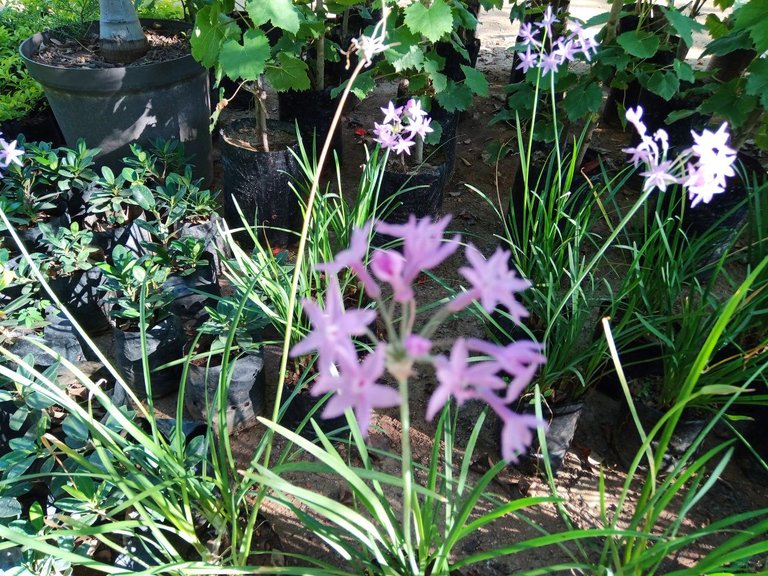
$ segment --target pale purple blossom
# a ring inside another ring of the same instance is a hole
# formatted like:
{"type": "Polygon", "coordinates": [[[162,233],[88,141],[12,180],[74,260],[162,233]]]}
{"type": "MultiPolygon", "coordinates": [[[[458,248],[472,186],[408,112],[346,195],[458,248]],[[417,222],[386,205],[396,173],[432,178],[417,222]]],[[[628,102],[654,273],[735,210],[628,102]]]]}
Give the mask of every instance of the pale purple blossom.
{"type": "Polygon", "coordinates": [[[352,355],[345,354],[338,357],[337,374],[321,373],[310,392],[316,396],[331,392],[333,394],[326,404],[322,414],[322,418],[333,418],[341,415],[349,408],[353,409],[362,434],[367,437],[372,411],[377,408],[390,408],[400,405],[400,393],[395,389],[377,382],[385,373],[386,345],[381,343],[359,363],[356,353],[352,355]]]}
{"type": "Polygon", "coordinates": [[[432,348],[432,343],[429,339],[417,334],[412,334],[407,336],[404,343],[404,348],[409,357],[416,359],[427,356],[430,352],[432,348]]]}
{"type": "Polygon", "coordinates": [[[303,310],[309,318],[313,329],[299,342],[291,349],[291,356],[300,356],[317,350],[320,363],[320,370],[325,372],[344,352],[351,336],[358,336],[366,333],[368,326],[375,320],[376,314],[373,310],[345,310],[341,291],[335,275],[330,275],[326,290],[325,305],[322,309],[312,300],[307,299],[303,300],[303,310]]]}
{"type": "MultiPolygon", "coordinates": [[[[320,266],[328,280],[324,308],[306,299],[304,309],[312,325],[311,332],[290,351],[293,356],[317,351],[319,372],[311,391],[313,395],[331,394],[322,413],[323,418],[339,416],[349,409],[353,410],[363,435],[367,435],[373,409],[399,406],[401,402],[401,392],[380,382],[386,373],[395,378],[402,390],[412,375],[414,362],[433,365],[438,383],[428,402],[426,415],[430,420],[453,398],[459,406],[470,399],[486,402],[502,419],[502,456],[511,462],[532,441],[532,432],[540,423],[533,416],[514,413],[510,407],[531,383],[539,366],[545,361],[541,345],[530,341],[518,341],[503,347],[476,339],[457,338],[447,356],[434,354],[429,321],[420,333],[414,333],[413,315],[418,313],[413,284],[420,273],[439,265],[460,246],[460,236],[445,240],[445,233],[450,216],[433,223],[429,218],[417,219],[412,215],[406,224],[376,223],[376,231],[402,239],[402,252],[391,249],[374,250],[367,269],[365,265],[372,224],[353,231],[349,247],[339,252],[333,261],[320,266]],[[367,328],[376,317],[372,310],[345,310],[336,274],[344,267],[351,268],[367,288],[380,289],[373,277],[389,284],[393,291],[394,305],[378,307],[391,342],[381,342],[367,328]],[[361,360],[352,337],[367,334],[375,343],[374,350],[361,360]],[[401,319],[394,316],[399,302],[401,319]]],[[[470,266],[460,269],[472,286],[459,299],[477,299],[489,310],[500,304],[507,306],[517,321],[527,313],[513,295],[529,286],[529,282],[518,277],[509,267],[509,252],[499,249],[487,260],[471,244],[466,251],[470,266]]],[[[442,320],[455,310],[450,303],[432,315],[442,320]]]]}
{"type": "Polygon", "coordinates": [[[452,239],[444,240],[444,233],[451,219],[450,215],[445,216],[436,222],[432,222],[430,216],[418,220],[414,215],[410,215],[408,221],[403,224],[394,224],[383,222],[377,222],[376,229],[380,233],[402,239],[402,254],[404,259],[403,278],[405,282],[409,284],[413,283],[422,272],[433,269],[444,261],[458,249],[461,239],[460,235],[455,235],[452,239]]]}
{"type": "Polygon", "coordinates": [[[459,273],[467,279],[471,285],[469,289],[449,303],[449,309],[453,311],[459,311],[475,300],[479,300],[484,309],[491,314],[499,304],[506,307],[515,323],[520,323],[522,318],[528,316],[528,312],[520,302],[516,300],[515,294],[523,291],[530,287],[530,282],[519,277],[516,271],[509,268],[510,252],[499,247],[490,258],[486,259],[479,250],[470,244],[467,248],[465,254],[471,266],[459,268],[459,273]]]}
{"type": "Polygon", "coordinates": [[[531,53],[530,46],[526,52],[518,55],[519,56],[520,62],[516,68],[517,69],[522,69],[523,73],[527,73],[527,71],[531,68],[537,67],[538,63],[538,54],[531,53]]]}
{"type": "Polygon", "coordinates": [[[381,109],[385,116],[382,124],[374,123],[374,140],[384,149],[392,150],[395,154],[410,154],[410,150],[415,144],[414,138],[418,137],[422,139],[435,130],[430,126],[431,120],[426,112],[422,109],[420,101],[410,98],[405,105],[397,107],[391,101],[387,107],[381,109]]]}
{"type": "Polygon", "coordinates": [[[481,397],[480,390],[490,391],[503,389],[507,386],[498,374],[498,366],[495,362],[485,361],[469,363],[467,344],[465,338],[457,338],[450,352],[450,357],[439,356],[434,359],[436,376],[439,384],[431,396],[427,406],[426,419],[431,420],[450,398],[454,398],[460,407],[468,399],[477,399],[481,397]]]}
{"type": "Polygon", "coordinates": [[[541,46],[541,41],[537,39],[539,33],[538,29],[533,28],[532,23],[524,23],[521,24],[518,35],[522,40],[524,45],[527,46],[529,51],[532,46],[537,48],[541,46]]]}
{"type": "Polygon", "coordinates": [[[554,53],[559,59],[560,64],[567,61],[573,61],[581,51],[580,47],[575,43],[573,39],[564,39],[562,36],[557,42],[557,47],[554,53]]]}
{"type": "Polygon", "coordinates": [[[553,52],[548,54],[541,54],[539,66],[544,76],[551,72],[553,75],[557,72],[561,62],[557,52],[553,52]]]}
{"type": "MultiPolygon", "coordinates": [[[[20,166],[23,164],[21,158],[24,152],[23,149],[17,148],[17,141],[13,140],[9,142],[0,137],[0,167],[6,168],[12,164],[20,166]]],[[[0,171],[0,177],[3,175],[0,171]]]]}
{"type": "Polygon", "coordinates": [[[694,142],[692,146],[672,159],[667,159],[669,148],[667,132],[662,129],[657,130],[651,137],[647,133],[647,129],[642,119],[643,111],[641,107],[626,111],[626,118],[641,137],[641,142],[636,146],[622,150],[631,155],[630,161],[637,167],[642,162],[648,169],[640,174],[646,178],[643,189],[647,191],[657,188],[664,192],[668,186],[679,184],[686,190],[691,201],[691,206],[695,206],[702,202],[709,203],[715,195],[725,191],[727,178],[736,175],[733,166],[737,156],[736,151],[727,145],[729,137],[727,124],[723,123],[715,133],[705,129],[701,134],[691,131],[694,142]],[[689,161],[696,158],[695,162],[689,161]]]}
{"type": "Polygon", "coordinates": [[[505,402],[511,402],[518,398],[524,389],[528,387],[540,365],[546,362],[546,358],[543,353],[543,345],[529,340],[522,340],[511,343],[505,346],[500,346],[480,339],[472,338],[467,341],[469,349],[489,356],[497,363],[500,369],[510,375],[512,379],[505,395],[505,402]]]}
{"type": "Polygon", "coordinates": [[[543,17],[541,21],[536,23],[536,25],[544,29],[549,37],[551,38],[553,34],[552,26],[559,21],[555,16],[552,9],[552,5],[548,5],[544,13],[543,17]]]}
{"type": "Polygon", "coordinates": [[[355,228],[352,232],[349,247],[337,253],[333,261],[329,263],[321,263],[316,267],[320,271],[336,274],[344,268],[348,268],[352,270],[363,285],[366,292],[371,298],[379,298],[381,293],[380,289],[366,267],[365,262],[369,249],[369,239],[373,223],[368,222],[363,228],[355,228]]]}

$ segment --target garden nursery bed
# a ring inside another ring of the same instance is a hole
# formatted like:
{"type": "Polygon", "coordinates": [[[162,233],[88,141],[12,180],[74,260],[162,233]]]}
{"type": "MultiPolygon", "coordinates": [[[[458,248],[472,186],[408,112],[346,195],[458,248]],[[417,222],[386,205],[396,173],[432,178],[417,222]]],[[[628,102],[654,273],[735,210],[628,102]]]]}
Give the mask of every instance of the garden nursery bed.
{"type": "MultiPolygon", "coordinates": [[[[764,67],[759,0],[735,7],[606,7],[561,4],[511,7],[439,0],[335,6],[321,2],[245,2],[240,13],[215,0],[183,5],[194,63],[183,49],[177,56],[194,82],[223,81],[203,96],[149,81],[166,104],[155,110],[152,97],[132,111],[122,96],[105,104],[128,118],[126,127],[99,140],[33,141],[22,133],[0,133],[0,266],[0,570],[9,574],[82,574],[107,573],[488,576],[511,574],[768,574],[768,446],[764,443],[768,392],[768,191],[764,67]],[[212,112],[212,136],[194,122],[184,91],[212,112]],[[749,51],[739,71],[710,62],[733,55],[735,45],[749,51]],[[146,137],[163,124],[172,138],[146,137]]],[[[147,18],[182,17],[174,3],[145,6],[147,18]]],[[[149,78],[152,54],[129,67],[149,78]]],[[[118,60],[105,66],[119,75],[130,66],[118,60]]],[[[82,48],[96,54],[105,36],[82,48]]]]}

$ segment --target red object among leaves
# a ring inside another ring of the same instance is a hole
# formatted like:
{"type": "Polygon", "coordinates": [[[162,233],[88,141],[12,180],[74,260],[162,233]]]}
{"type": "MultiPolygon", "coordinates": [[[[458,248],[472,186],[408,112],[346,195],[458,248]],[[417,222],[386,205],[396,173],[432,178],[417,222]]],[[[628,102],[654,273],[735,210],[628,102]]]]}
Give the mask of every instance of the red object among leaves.
{"type": "Polygon", "coordinates": [[[355,129],[355,134],[358,136],[365,136],[367,132],[366,129],[360,127],[355,129]]]}

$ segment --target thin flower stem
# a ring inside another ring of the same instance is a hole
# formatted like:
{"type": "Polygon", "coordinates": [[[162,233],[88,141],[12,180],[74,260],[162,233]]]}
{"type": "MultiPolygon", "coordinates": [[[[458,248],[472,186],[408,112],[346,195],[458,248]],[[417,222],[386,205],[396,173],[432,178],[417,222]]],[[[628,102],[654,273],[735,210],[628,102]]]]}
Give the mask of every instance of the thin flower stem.
{"type": "Polygon", "coordinates": [[[412,539],[411,521],[413,489],[413,474],[411,461],[412,457],[409,431],[410,425],[408,386],[408,378],[398,378],[398,385],[401,397],[400,409],[401,429],[401,468],[403,483],[403,528],[407,559],[410,564],[410,568],[413,574],[419,574],[412,539]]]}
{"type": "MultiPolygon", "coordinates": [[[[275,401],[271,420],[277,423],[284,388],[294,315],[296,309],[298,288],[304,257],[309,229],[312,218],[314,204],[319,186],[320,177],[332,143],[332,138],[328,137],[325,141],[318,162],[307,200],[304,221],[302,227],[290,291],[282,353],[275,401]]],[[[343,108],[355,80],[365,65],[365,61],[361,58],[353,71],[342,94],[329,129],[329,134],[333,134],[340,120],[343,108]]],[[[265,467],[269,467],[269,461],[271,456],[273,429],[269,428],[267,432],[267,445],[263,462],[265,467]]]]}
{"type": "Polygon", "coordinates": [[[556,105],[554,71],[550,75],[551,99],[552,106],[553,120],[554,140],[557,164],[558,196],[559,197],[562,192],[562,173],[561,175],[562,159],[561,152],[559,143],[560,131],[558,130],[557,109],[556,105]]]}

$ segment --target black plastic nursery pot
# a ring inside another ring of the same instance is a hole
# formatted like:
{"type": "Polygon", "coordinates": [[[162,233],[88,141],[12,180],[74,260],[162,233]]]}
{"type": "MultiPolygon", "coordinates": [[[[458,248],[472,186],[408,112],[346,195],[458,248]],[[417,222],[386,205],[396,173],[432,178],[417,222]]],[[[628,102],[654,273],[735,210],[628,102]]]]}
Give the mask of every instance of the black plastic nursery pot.
{"type": "MultiPolygon", "coordinates": [[[[179,386],[180,366],[174,366],[155,371],[159,367],[183,357],[184,336],[180,321],[174,316],[169,316],[158,323],[148,328],[146,332],[147,358],[150,373],[151,394],[153,398],[165,396],[177,390],[179,386]]],[[[116,366],[128,385],[139,398],[146,398],[146,389],[143,371],[141,335],[139,331],[129,331],[113,328],[114,354],[116,366]]]]}
{"type": "MultiPolygon", "coordinates": [[[[301,212],[299,198],[291,185],[303,173],[293,153],[298,153],[298,146],[295,142],[295,133],[286,124],[270,123],[271,134],[280,133],[293,144],[268,152],[260,151],[247,144],[252,135],[249,129],[255,125],[255,120],[246,119],[236,121],[220,130],[220,147],[223,172],[224,217],[230,229],[242,228],[244,223],[237,208],[242,212],[246,224],[251,226],[255,223],[259,228],[257,236],[274,246],[285,246],[296,242],[301,224],[301,212]]],[[[250,238],[245,231],[234,235],[242,244],[251,245],[250,238]]]]}
{"type": "Polygon", "coordinates": [[[419,218],[430,217],[434,219],[438,217],[442,206],[444,191],[449,178],[449,163],[445,161],[436,165],[424,164],[413,171],[403,172],[394,171],[388,167],[383,176],[378,197],[378,209],[380,217],[386,222],[399,224],[406,222],[411,214],[419,218]]]}
{"type": "MultiPolygon", "coordinates": [[[[330,133],[330,129],[334,115],[341,99],[339,95],[334,98],[331,97],[331,88],[327,88],[321,91],[315,90],[278,92],[279,120],[292,125],[297,124],[302,138],[304,148],[310,158],[314,149],[318,158],[323,146],[330,133]]],[[[342,162],[343,152],[341,122],[333,133],[330,153],[335,154],[342,162]]],[[[333,166],[332,155],[326,166],[333,166]]]]}
{"type": "MultiPolygon", "coordinates": [[[[666,452],[663,457],[660,473],[670,473],[678,463],[685,452],[692,446],[698,435],[702,432],[708,421],[698,414],[684,411],[672,435],[666,452]]],[[[619,461],[627,469],[635,457],[642,444],[637,428],[630,412],[628,405],[625,401],[621,403],[611,440],[619,461]]],[[[634,400],[634,406],[641,424],[645,433],[648,434],[664,415],[663,411],[640,400],[634,400]]],[[[656,451],[661,433],[660,431],[654,438],[651,444],[652,449],[656,451]]],[[[640,462],[641,467],[647,467],[647,459],[640,462]]]]}
{"type": "MultiPolygon", "coordinates": [[[[570,448],[584,405],[583,401],[575,401],[552,406],[543,405],[543,414],[546,424],[545,439],[549,461],[553,474],[557,474],[563,466],[566,453],[570,448]]],[[[545,471],[544,455],[536,435],[528,452],[520,456],[518,462],[515,467],[526,474],[533,475],[545,471]]],[[[530,414],[534,412],[533,407],[529,405],[523,408],[521,412],[530,414]]]]}
{"type": "Polygon", "coordinates": [[[171,291],[173,299],[170,305],[170,312],[179,319],[184,329],[198,327],[206,317],[205,307],[209,305],[215,305],[212,297],[220,295],[217,270],[210,264],[205,264],[196,268],[192,273],[185,275],[174,274],[169,276],[163,286],[163,291],[171,291]]]}
{"type": "Polygon", "coordinates": [[[146,250],[142,243],[152,241],[151,235],[146,229],[142,228],[133,221],[124,225],[114,227],[103,230],[94,230],[92,244],[102,252],[108,261],[111,257],[112,251],[118,245],[122,245],[132,252],[135,256],[139,257],[145,254],[146,250]]]}
{"type": "Polygon", "coordinates": [[[197,223],[186,223],[182,225],[179,234],[179,238],[190,237],[200,239],[203,243],[204,251],[209,258],[214,269],[218,274],[221,270],[220,254],[227,255],[227,246],[222,235],[219,231],[219,226],[221,223],[221,217],[217,214],[213,214],[209,220],[197,223]]]}
{"type": "MultiPolygon", "coordinates": [[[[180,140],[184,145],[186,154],[190,156],[195,178],[202,178],[207,186],[213,179],[211,135],[209,131],[210,99],[208,72],[189,54],[177,59],[134,66],[103,68],[69,68],[44,64],[34,59],[42,43],[50,45],[58,33],[46,31],[34,35],[21,44],[20,52],[30,75],[41,84],[68,146],[75,146],[79,138],[83,138],[90,148],[100,147],[99,163],[117,167],[123,157],[130,156],[130,143],[148,144],[157,138],[180,140]]],[[[142,25],[172,32],[188,31],[191,25],[178,21],[144,19],[142,25]]],[[[98,32],[98,22],[91,23],[91,29],[98,32]]]]}
{"type": "MultiPolygon", "coordinates": [[[[228,391],[226,417],[227,428],[230,432],[248,427],[256,423],[256,418],[263,413],[265,406],[265,386],[264,359],[262,352],[258,351],[234,358],[230,363],[231,377],[228,391]]],[[[220,386],[222,365],[213,365],[213,357],[211,364],[198,365],[193,363],[189,365],[184,393],[187,412],[196,420],[207,421],[210,414],[214,415],[214,422],[218,421],[217,415],[216,393],[220,386]]]]}
{"type": "Polygon", "coordinates": [[[35,367],[46,368],[55,364],[59,356],[64,359],[75,364],[82,362],[88,359],[79,335],[72,324],[64,314],[51,307],[46,312],[46,320],[47,324],[40,333],[28,332],[27,336],[38,341],[51,349],[54,355],[48,353],[28,339],[20,339],[10,346],[10,352],[22,358],[28,355],[33,355],[35,367]]]}
{"type": "MultiPolygon", "coordinates": [[[[20,241],[30,253],[40,252],[45,253],[46,247],[42,239],[42,233],[36,224],[32,223],[31,224],[14,226],[14,230],[18,236],[20,241]]],[[[40,214],[41,220],[50,225],[54,231],[60,227],[69,227],[70,223],[70,219],[67,213],[59,214],[54,215],[50,214],[40,214]]],[[[16,251],[16,246],[9,230],[0,221],[0,238],[2,238],[6,247],[12,247],[16,251]]]]}
{"type": "Polygon", "coordinates": [[[110,331],[110,324],[100,305],[100,296],[104,295],[100,287],[103,283],[103,276],[100,268],[92,268],[87,271],[77,272],[69,276],[65,276],[49,280],[50,287],[62,303],[72,314],[77,322],[89,336],[96,336],[110,331]]]}

